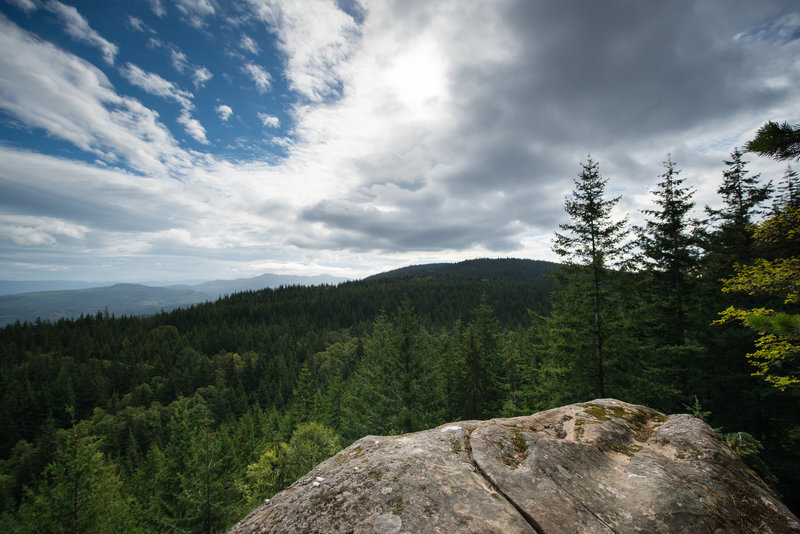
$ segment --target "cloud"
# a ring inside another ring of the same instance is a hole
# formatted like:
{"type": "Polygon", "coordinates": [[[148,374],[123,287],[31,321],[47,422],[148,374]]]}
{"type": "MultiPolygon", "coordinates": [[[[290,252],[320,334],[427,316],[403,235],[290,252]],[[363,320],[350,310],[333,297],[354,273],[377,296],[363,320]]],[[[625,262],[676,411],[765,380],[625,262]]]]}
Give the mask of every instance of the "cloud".
{"type": "Polygon", "coordinates": [[[258,115],[259,119],[262,123],[264,127],[273,128],[278,128],[280,125],[280,121],[278,117],[263,113],[259,112],[258,115]]]}
{"type": "Polygon", "coordinates": [[[260,93],[264,93],[270,90],[271,86],[271,75],[260,66],[252,63],[244,64],[243,71],[249,75],[255,84],[260,93]]]}
{"type": "Polygon", "coordinates": [[[173,66],[178,72],[182,73],[189,68],[189,63],[186,54],[176,47],[170,47],[170,59],[173,66]]]}
{"type": "Polygon", "coordinates": [[[0,54],[0,71],[7,75],[0,77],[0,108],[26,126],[43,130],[53,137],[67,141],[105,161],[114,164],[122,157],[133,168],[141,172],[163,175],[169,172],[181,173],[192,162],[187,154],[181,150],[167,129],[159,122],[157,114],[134,99],[118,95],[105,75],[91,64],[36,38],[0,15],[0,49],[15,50],[14,54],[0,54]]]}
{"type": "Polygon", "coordinates": [[[254,39],[245,34],[243,34],[240,41],[239,46],[242,49],[254,55],[259,55],[259,49],[258,45],[254,39]]]}
{"type": "Polygon", "coordinates": [[[0,152],[4,165],[0,172],[0,211],[23,226],[37,227],[76,228],[81,232],[60,231],[61,235],[76,239],[89,236],[93,232],[153,232],[169,228],[191,213],[198,214],[193,205],[195,195],[190,188],[183,187],[183,194],[175,181],[136,175],[113,169],[104,169],[84,163],[1,147],[0,152]],[[55,221],[63,222],[60,227],[55,221]]]}
{"type": "Polygon", "coordinates": [[[13,4],[20,9],[27,12],[31,12],[37,10],[40,6],[38,0],[6,0],[10,3],[13,4]]]}
{"type": "Polygon", "coordinates": [[[131,15],[128,15],[128,26],[136,31],[144,33],[149,32],[153,31],[146,25],[142,19],[131,15]]]}
{"type": "Polygon", "coordinates": [[[188,110],[183,110],[176,121],[180,124],[183,125],[186,132],[188,134],[197,141],[203,144],[210,144],[206,136],[206,131],[199,121],[192,117],[188,110]]]}
{"type": "Polygon", "coordinates": [[[178,88],[171,82],[154,73],[147,72],[135,65],[129,62],[120,71],[123,76],[131,83],[149,93],[169,100],[173,100],[185,109],[191,109],[193,106],[192,101],[193,95],[189,92],[178,88]]]}
{"type": "Polygon", "coordinates": [[[227,105],[222,104],[222,105],[217,106],[216,111],[220,118],[223,122],[227,122],[229,118],[233,115],[233,111],[231,107],[227,105]]]}
{"type": "Polygon", "coordinates": [[[9,238],[16,244],[24,247],[33,246],[49,246],[55,244],[59,239],[64,238],[75,240],[81,240],[87,235],[88,228],[49,217],[38,217],[7,215],[0,215],[0,236],[5,236],[9,238]]]}
{"type": "Polygon", "coordinates": [[[191,76],[193,84],[196,89],[202,88],[213,76],[210,70],[203,66],[191,64],[186,54],[177,46],[172,43],[167,43],[155,37],[150,37],[147,42],[149,47],[161,51],[166,51],[169,55],[171,64],[177,72],[184,74],[187,70],[191,70],[191,76]]]}
{"type": "Polygon", "coordinates": [[[58,16],[63,21],[65,32],[74,39],[87,43],[101,50],[105,61],[109,64],[114,64],[115,58],[118,52],[118,47],[104,38],[97,32],[89,26],[88,21],[79,13],[75,7],[66,5],[56,0],[49,0],[44,4],[45,8],[58,16]]]}
{"type": "MultiPolygon", "coordinates": [[[[254,9],[278,36],[287,58],[285,73],[293,87],[309,99],[294,106],[295,138],[283,167],[321,189],[317,201],[307,200],[298,219],[310,226],[296,232],[291,244],[313,250],[321,248],[410,253],[416,250],[507,251],[524,254],[528,245],[542,250],[537,234],[549,234],[565,217],[563,202],[582,161],[591,151],[614,190],[625,193],[626,198],[649,201],[647,190],[661,171],[659,165],[669,151],[677,153],[709,136],[741,139],[764,120],[764,113],[797,92],[797,66],[787,69],[794,83],[772,88],[758,76],[733,74],[766,71],[764,52],[733,39],[745,21],[769,14],[741,3],[742,10],[720,18],[721,3],[687,10],[673,4],[579,3],[565,7],[523,2],[440,2],[436,3],[370,2],[360,27],[346,14],[292,7],[282,2],[253,2],[254,9]],[[309,27],[318,28],[315,40],[303,39],[309,27]],[[341,178],[328,187],[321,184],[334,173],[341,178]],[[319,12],[325,12],[329,22],[320,23],[319,12]]],[[[732,148],[730,139],[722,149],[692,155],[693,183],[716,183],[724,153],[732,148]]]]}
{"type": "Polygon", "coordinates": [[[161,18],[163,18],[166,14],[166,10],[163,5],[161,0],[148,0],[148,1],[154,14],[161,18]]]}
{"type": "Polygon", "coordinates": [[[191,112],[194,108],[192,93],[178,88],[171,82],[154,73],[147,72],[132,63],[127,63],[121,70],[122,75],[132,83],[149,93],[178,103],[182,109],[177,121],[192,138],[203,144],[209,144],[206,135],[206,131],[199,121],[191,116],[191,112]]]}
{"type": "Polygon", "coordinates": [[[289,0],[248,0],[256,15],[276,33],[279,46],[287,60],[286,72],[291,88],[309,100],[318,102],[330,95],[338,94],[342,81],[339,69],[354,52],[359,42],[360,34],[358,26],[352,17],[340,9],[334,0],[310,0],[306,2],[296,2],[289,0]]]}
{"type": "MultiPolygon", "coordinates": [[[[0,212],[9,216],[53,219],[15,219],[0,229],[0,262],[53,264],[51,252],[63,250],[75,264],[88,257],[114,269],[114,277],[141,276],[157,263],[178,278],[200,271],[249,276],[263,269],[343,270],[356,276],[408,263],[504,255],[556,259],[550,250],[551,232],[566,220],[563,203],[588,152],[598,161],[611,193],[623,195],[616,214],[642,218],[639,209],[652,207],[651,193],[668,152],[696,192],[697,207],[716,202],[724,159],[766,120],[792,120],[800,93],[800,48],[791,2],[716,0],[691,4],[580,1],[559,6],[521,0],[439,0],[365,0],[357,13],[342,11],[352,3],[317,0],[302,2],[249,0],[252,16],[237,29],[224,52],[240,46],[241,31],[267,30],[277,40],[283,64],[242,69],[263,93],[271,89],[292,122],[284,136],[263,144],[264,131],[232,142],[230,160],[203,145],[183,151],[155,112],[133,98],[120,95],[98,68],[37,39],[0,17],[0,47],[16,52],[0,57],[0,103],[11,124],[45,132],[91,153],[109,169],[0,147],[0,212]],[[87,229],[80,240],[48,230],[57,221],[87,229]],[[238,149],[259,143],[276,151],[248,161],[238,149]],[[19,241],[50,243],[22,256],[19,241]],[[287,82],[292,92],[280,95],[273,79],[287,82]]],[[[196,97],[175,83],[127,63],[120,70],[147,91],[176,105],[186,136],[203,144],[207,133],[191,114],[196,97]]],[[[222,122],[246,112],[233,92],[209,104],[222,122]]],[[[748,167],[766,179],[782,175],[785,165],[753,157],[748,167]]],[[[263,128],[281,127],[276,111],[260,106],[263,128]]],[[[204,30],[213,34],[211,14],[206,14],[204,30]]]]}
{"type": "Polygon", "coordinates": [[[195,67],[192,77],[193,83],[196,89],[204,87],[207,82],[213,78],[213,74],[205,67],[195,67]]]}
{"type": "Polygon", "coordinates": [[[209,0],[176,0],[175,5],[189,24],[198,29],[202,29],[205,25],[205,18],[215,14],[215,10],[214,3],[209,0]]]}

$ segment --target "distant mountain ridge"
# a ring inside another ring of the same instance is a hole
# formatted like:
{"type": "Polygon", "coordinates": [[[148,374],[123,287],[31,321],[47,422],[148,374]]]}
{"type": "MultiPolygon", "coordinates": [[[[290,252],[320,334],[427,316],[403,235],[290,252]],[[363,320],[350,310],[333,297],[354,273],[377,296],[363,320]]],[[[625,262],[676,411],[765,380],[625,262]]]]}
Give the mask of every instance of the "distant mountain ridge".
{"type": "Polygon", "coordinates": [[[57,280],[33,281],[20,281],[0,280],[0,296],[44,291],[57,291],[62,290],[85,289],[102,286],[111,285],[100,282],[77,281],[57,280]]]}
{"type": "Polygon", "coordinates": [[[540,282],[547,278],[558,267],[557,263],[539,260],[511,258],[502,258],[494,259],[484,258],[467,260],[455,263],[438,263],[409,266],[377,274],[366,278],[365,280],[376,280],[392,278],[412,278],[442,276],[456,278],[487,280],[504,280],[514,282],[540,282]]]}
{"type": "MultiPolygon", "coordinates": [[[[94,315],[99,312],[117,315],[146,316],[219,299],[236,293],[288,286],[336,285],[347,280],[327,275],[315,276],[301,276],[266,274],[257,277],[228,280],[217,280],[195,284],[180,284],[160,286],[122,283],[101,287],[30,292],[0,295],[0,327],[17,321],[32,322],[38,319],[53,322],[63,318],[76,318],[82,315],[94,315]]],[[[501,281],[520,283],[549,283],[549,276],[558,265],[552,262],[512,258],[490,259],[463,260],[456,263],[439,263],[408,266],[367,277],[362,281],[367,283],[412,278],[436,278],[501,281]]],[[[25,287],[21,281],[18,287],[25,287]]]]}
{"type": "MultiPolygon", "coordinates": [[[[126,315],[144,316],[217,299],[234,293],[287,285],[315,285],[340,283],[346,279],[327,275],[315,276],[300,276],[265,274],[252,278],[243,278],[231,280],[216,280],[193,285],[179,284],[168,286],[153,286],[142,284],[121,283],[97,287],[84,287],[90,282],[73,282],[78,288],[24,292],[0,295],[0,326],[13,323],[18,320],[32,322],[38,319],[45,321],[56,321],[62,318],[76,318],[82,315],[90,315],[106,311],[117,316],[126,315]]],[[[70,282],[57,281],[41,282],[5,282],[0,282],[2,288],[28,288],[65,284],[69,287],[70,282]]]]}
{"type": "Polygon", "coordinates": [[[56,321],[62,318],[76,318],[82,315],[93,315],[98,312],[106,312],[116,315],[149,315],[205,301],[211,300],[207,294],[197,291],[121,283],[110,286],[81,289],[44,291],[0,296],[0,325],[10,324],[18,320],[31,322],[40,319],[44,321],[56,321]]]}
{"type": "Polygon", "coordinates": [[[230,280],[216,280],[193,285],[181,284],[165,286],[175,289],[189,289],[202,292],[215,299],[219,297],[242,291],[249,291],[282,286],[297,285],[321,285],[325,284],[332,285],[345,281],[346,279],[328,275],[304,276],[269,274],[265,274],[252,278],[242,278],[230,280]]]}

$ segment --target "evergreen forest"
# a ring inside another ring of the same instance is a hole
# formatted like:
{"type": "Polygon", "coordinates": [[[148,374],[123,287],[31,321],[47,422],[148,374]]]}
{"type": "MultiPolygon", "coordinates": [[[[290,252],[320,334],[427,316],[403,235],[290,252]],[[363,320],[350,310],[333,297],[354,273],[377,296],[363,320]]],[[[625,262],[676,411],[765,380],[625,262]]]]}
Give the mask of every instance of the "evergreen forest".
{"type": "Polygon", "coordinates": [[[552,244],[560,263],[515,259],[488,259],[401,269],[360,281],[310,287],[294,286],[238,293],[219,300],[148,317],[113,316],[99,311],[73,320],[18,322],[0,329],[0,522],[5,532],[223,532],[251,510],[347,444],[368,434],[407,433],[454,421],[521,415],[607,396],[671,413],[687,412],[704,418],[753,470],[768,482],[795,513],[800,512],[800,395],[798,280],[800,276],[800,180],[790,166],[781,177],[758,177],[749,172],[744,153],[737,149],[721,166],[718,209],[706,207],[703,220],[695,219],[694,193],[670,157],[652,172],[653,209],[645,212],[641,228],[611,215],[620,198],[609,195],[599,163],[589,158],[580,166],[565,206],[570,221],[559,228],[552,244]]]}

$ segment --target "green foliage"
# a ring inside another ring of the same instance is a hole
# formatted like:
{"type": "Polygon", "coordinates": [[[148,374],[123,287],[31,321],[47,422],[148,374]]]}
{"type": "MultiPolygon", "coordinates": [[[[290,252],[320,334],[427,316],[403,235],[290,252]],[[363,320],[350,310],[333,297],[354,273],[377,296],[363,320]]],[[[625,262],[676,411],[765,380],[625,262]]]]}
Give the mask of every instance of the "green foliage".
{"type": "Polygon", "coordinates": [[[735,263],[745,263],[752,260],[755,252],[753,236],[749,229],[755,216],[760,213],[760,207],[769,197],[772,192],[771,181],[763,185],[759,184],[759,175],[748,176],[749,172],[746,168],[747,162],[742,159],[743,153],[737,148],[731,154],[731,159],[724,162],[727,167],[723,172],[723,182],[717,190],[723,201],[723,209],[713,209],[706,205],[705,209],[717,227],[711,233],[706,235],[705,247],[708,252],[705,261],[715,278],[729,275],[735,263]]]}
{"type": "Polygon", "coordinates": [[[300,477],[310,470],[319,463],[337,453],[341,448],[341,439],[333,430],[317,422],[308,422],[298,426],[293,433],[288,445],[285,464],[289,480],[293,481],[300,477]]]}
{"type": "Polygon", "coordinates": [[[565,200],[565,208],[572,222],[560,225],[561,233],[556,232],[553,247],[554,252],[567,260],[566,268],[562,268],[559,280],[562,286],[571,286],[590,296],[591,302],[587,307],[593,315],[591,336],[593,348],[595,395],[600,398],[605,396],[604,334],[607,311],[604,298],[607,293],[604,287],[609,268],[615,266],[623,266],[628,260],[629,244],[625,242],[628,236],[627,219],[612,221],[611,212],[620,197],[605,198],[605,187],[608,180],[600,177],[598,164],[588,157],[587,162],[582,164],[582,170],[575,182],[573,194],[565,200]]]}
{"type": "Polygon", "coordinates": [[[779,160],[796,159],[800,159],[800,124],[793,127],[787,122],[780,124],[776,122],[770,121],[762,126],[758,131],[755,138],[745,145],[746,150],[774,158],[779,160]]]}
{"type": "Polygon", "coordinates": [[[288,444],[284,442],[271,443],[266,446],[256,461],[247,466],[242,480],[237,482],[237,487],[248,503],[256,504],[265,498],[269,498],[311,470],[314,466],[338,452],[341,448],[341,439],[332,429],[317,422],[307,422],[299,425],[294,431],[288,444]]]}
{"type": "Polygon", "coordinates": [[[47,465],[37,486],[27,491],[17,514],[19,532],[50,532],[54,533],[93,532],[135,532],[140,530],[135,511],[123,492],[123,484],[116,467],[105,458],[100,448],[100,440],[88,434],[87,424],[76,424],[70,429],[59,432],[59,445],[53,461],[47,465]]]}
{"type": "Polygon", "coordinates": [[[247,502],[254,504],[265,498],[269,498],[292,482],[288,470],[284,469],[289,447],[286,443],[280,442],[266,447],[256,462],[247,466],[244,476],[244,480],[238,483],[238,489],[243,495],[247,502]]]}
{"type": "Polygon", "coordinates": [[[691,415],[704,421],[707,421],[709,416],[711,415],[711,411],[703,411],[701,403],[695,394],[693,406],[684,405],[685,408],[691,415]]]}
{"type": "Polygon", "coordinates": [[[692,189],[682,186],[685,180],[679,177],[679,172],[669,156],[663,164],[666,169],[653,193],[655,203],[659,209],[642,211],[647,217],[645,227],[639,229],[640,243],[647,267],[652,277],[652,283],[658,285],[651,293],[651,308],[666,331],[662,336],[662,342],[666,345],[685,345],[687,281],[696,271],[699,265],[699,255],[697,231],[699,223],[689,217],[694,206],[692,189]]]}
{"type": "Polygon", "coordinates": [[[506,379],[501,353],[500,340],[500,326],[495,317],[493,308],[487,303],[484,295],[479,306],[472,311],[473,318],[464,331],[460,341],[460,354],[461,384],[465,406],[465,417],[471,419],[480,419],[489,414],[498,413],[503,401],[504,386],[506,379]]]}
{"type": "Polygon", "coordinates": [[[342,401],[342,410],[345,416],[345,435],[352,439],[374,432],[384,434],[408,432],[425,428],[438,419],[434,402],[435,387],[432,361],[428,356],[430,347],[410,303],[405,301],[391,319],[382,313],[374,322],[372,332],[364,341],[364,356],[358,364],[342,401]]]}
{"type": "MultiPolygon", "coordinates": [[[[781,312],[762,307],[746,309],[730,306],[720,314],[719,323],[738,321],[757,332],[756,350],[747,354],[758,375],[774,386],[783,389],[800,384],[800,314],[781,312]]],[[[761,258],[747,265],[736,265],[734,276],[724,281],[723,292],[744,292],[754,296],[779,296],[784,306],[796,305],[800,299],[800,256],[791,256],[769,260],[761,258]]],[[[800,242],[800,208],[787,205],[784,209],[778,208],[771,217],[754,227],[753,235],[757,243],[765,249],[777,246],[780,251],[772,254],[793,254],[800,242]]]]}
{"type": "Polygon", "coordinates": [[[559,226],[562,233],[556,232],[552,250],[571,264],[590,266],[593,270],[602,271],[609,267],[622,265],[626,259],[625,253],[630,249],[624,242],[629,232],[626,228],[628,218],[618,221],[612,221],[611,212],[621,197],[605,198],[605,189],[608,179],[600,177],[599,166],[589,155],[586,163],[581,164],[582,170],[574,182],[573,194],[565,200],[565,209],[572,221],[559,226]]]}

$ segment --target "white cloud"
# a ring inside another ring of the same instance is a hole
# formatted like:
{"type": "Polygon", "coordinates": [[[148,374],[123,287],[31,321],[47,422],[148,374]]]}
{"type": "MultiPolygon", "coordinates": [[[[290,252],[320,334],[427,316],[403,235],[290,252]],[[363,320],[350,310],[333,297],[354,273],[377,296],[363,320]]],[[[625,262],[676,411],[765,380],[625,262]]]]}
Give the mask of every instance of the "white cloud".
{"type": "Polygon", "coordinates": [[[191,109],[193,106],[192,101],[193,95],[189,92],[178,88],[171,82],[154,73],[147,72],[132,63],[127,63],[120,71],[129,82],[151,94],[177,102],[183,109],[191,109]]]}
{"type": "Polygon", "coordinates": [[[129,15],[128,18],[128,23],[130,27],[136,31],[143,33],[149,31],[143,20],[135,16],[129,15]]]}
{"type": "Polygon", "coordinates": [[[160,51],[166,51],[169,55],[171,64],[177,72],[184,74],[187,70],[191,70],[191,74],[192,82],[196,89],[202,88],[213,76],[210,70],[203,66],[196,65],[192,65],[187,56],[179,47],[172,43],[168,43],[154,37],[150,37],[147,42],[150,48],[160,51]]]}
{"type": "Polygon", "coordinates": [[[31,12],[37,10],[40,6],[38,0],[6,0],[20,9],[27,12],[31,12]]]}
{"type": "Polygon", "coordinates": [[[255,14],[276,32],[280,47],[288,59],[287,72],[291,88],[312,101],[320,101],[328,95],[337,93],[342,74],[338,69],[355,52],[360,40],[359,28],[351,16],[341,10],[334,0],[310,0],[303,2],[288,0],[249,0],[255,14]]]}
{"type": "Polygon", "coordinates": [[[161,0],[148,0],[148,4],[149,3],[154,14],[161,18],[166,15],[166,10],[163,5],[161,0]]]}
{"type": "Polygon", "coordinates": [[[201,144],[209,144],[205,129],[199,121],[191,116],[191,112],[194,108],[192,93],[178,88],[171,82],[154,73],[147,72],[132,63],[127,63],[120,71],[132,84],[137,86],[149,93],[178,103],[182,109],[177,122],[183,126],[186,133],[201,144]]]}
{"type": "MultiPolygon", "coordinates": [[[[466,254],[487,251],[540,252],[544,239],[529,237],[549,234],[564,219],[563,200],[587,152],[593,153],[616,190],[635,202],[626,207],[638,210],[642,183],[655,181],[666,153],[698,137],[697,125],[719,137],[723,130],[742,137],[741,124],[763,120],[735,110],[760,83],[731,83],[727,61],[748,65],[747,52],[731,47],[730,35],[700,32],[702,17],[665,5],[656,24],[651,7],[604,10],[586,3],[567,11],[524,3],[440,2],[408,5],[404,2],[369,2],[360,28],[332,3],[316,2],[314,10],[296,3],[254,0],[250,2],[279,38],[288,61],[285,72],[293,88],[309,99],[293,107],[294,139],[280,168],[290,176],[302,176],[317,200],[305,196],[298,223],[292,243],[309,251],[323,248],[405,254],[418,250],[451,250],[466,254]],[[649,28],[638,47],[650,47],[640,58],[633,48],[620,47],[618,37],[634,28],[649,28]],[[658,75],[666,65],[680,75],[666,91],[658,75]],[[604,90],[588,89],[581,81],[587,68],[604,90]],[[683,48],[709,50],[700,60],[683,48]],[[678,26],[680,35],[662,33],[678,26]],[[593,39],[574,41],[591,32],[593,39]],[[708,86],[718,87],[710,99],[708,86]]],[[[694,180],[715,183],[724,153],[717,150],[696,158],[691,164],[704,168],[694,180]]]]}
{"type": "Polygon", "coordinates": [[[88,21],[79,13],[75,7],[66,5],[56,0],[48,0],[44,6],[59,17],[63,21],[66,33],[76,40],[85,42],[101,50],[105,61],[109,64],[114,64],[115,58],[118,52],[118,47],[104,38],[97,32],[89,26],[88,21]]]}
{"type": "Polygon", "coordinates": [[[260,93],[264,93],[270,90],[271,86],[271,75],[260,66],[252,63],[248,63],[243,68],[244,72],[250,75],[257,88],[260,93]]]}
{"type": "Polygon", "coordinates": [[[206,136],[206,131],[205,129],[198,120],[192,117],[188,110],[183,110],[177,120],[179,124],[183,125],[186,132],[197,141],[203,144],[210,144],[206,136]]]}
{"type": "Polygon", "coordinates": [[[254,55],[258,55],[259,51],[258,45],[254,39],[245,34],[243,34],[239,44],[240,48],[254,55]]]}
{"type": "Polygon", "coordinates": [[[217,106],[216,111],[220,118],[223,122],[227,122],[229,118],[233,115],[233,111],[231,107],[227,105],[222,104],[222,105],[217,106]]]}
{"type": "Polygon", "coordinates": [[[173,66],[178,72],[183,73],[189,67],[189,63],[186,54],[176,47],[170,47],[170,59],[173,66]]]}
{"type": "Polygon", "coordinates": [[[179,172],[190,163],[190,158],[179,147],[167,129],[159,122],[157,114],[134,99],[118,95],[109,81],[101,71],[87,62],[36,38],[0,16],[0,50],[15,50],[15,54],[0,54],[0,71],[7,75],[0,77],[0,108],[28,127],[41,129],[54,137],[65,140],[82,149],[97,155],[102,160],[113,163],[120,157],[126,159],[138,171],[163,175],[170,169],[179,172]]]}
{"type": "Polygon", "coordinates": [[[205,67],[196,67],[192,75],[193,83],[196,89],[204,87],[206,83],[213,78],[213,74],[205,67]]]}
{"type": "Polygon", "coordinates": [[[214,3],[209,0],[176,0],[176,6],[188,23],[196,28],[200,29],[205,26],[205,17],[215,15],[215,10],[214,3]]]}
{"type": "Polygon", "coordinates": [[[47,246],[55,244],[61,238],[79,240],[85,237],[89,229],[84,226],[71,223],[51,217],[40,217],[9,215],[0,215],[0,236],[6,236],[19,246],[47,246]]]}
{"type": "Polygon", "coordinates": [[[278,117],[263,113],[259,112],[258,116],[264,127],[273,128],[278,128],[280,125],[280,121],[278,117]]]}

